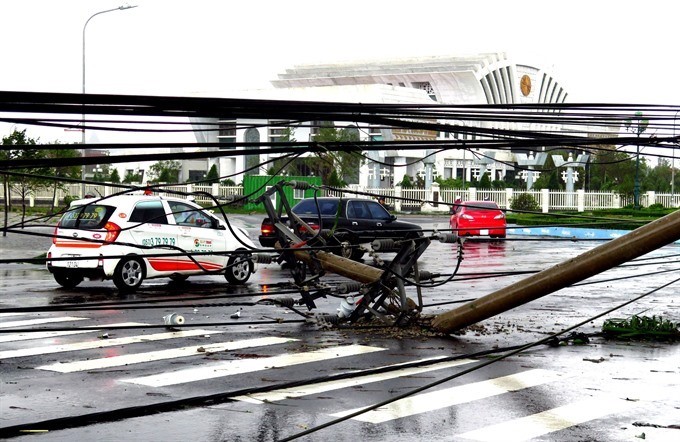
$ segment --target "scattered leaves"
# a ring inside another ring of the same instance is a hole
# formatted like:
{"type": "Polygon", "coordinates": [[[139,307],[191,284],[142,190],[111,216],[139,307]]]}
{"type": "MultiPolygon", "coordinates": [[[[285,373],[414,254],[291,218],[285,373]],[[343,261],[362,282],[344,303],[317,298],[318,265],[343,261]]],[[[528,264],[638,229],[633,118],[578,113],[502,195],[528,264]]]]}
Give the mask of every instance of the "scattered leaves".
{"type": "Polygon", "coordinates": [[[628,319],[613,318],[606,320],[602,326],[602,330],[605,335],[626,339],[680,339],[680,323],[674,322],[669,320],[665,320],[660,316],[653,316],[651,317],[634,315],[628,319]]]}

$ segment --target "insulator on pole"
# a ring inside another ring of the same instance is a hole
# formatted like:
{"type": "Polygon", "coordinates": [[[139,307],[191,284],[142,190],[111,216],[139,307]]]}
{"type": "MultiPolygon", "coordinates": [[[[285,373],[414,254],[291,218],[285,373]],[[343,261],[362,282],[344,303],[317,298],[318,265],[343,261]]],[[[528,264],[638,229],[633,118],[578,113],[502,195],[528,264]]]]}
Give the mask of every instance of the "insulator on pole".
{"type": "Polygon", "coordinates": [[[362,285],[361,283],[354,281],[350,282],[348,282],[342,283],[337,286],[337,291],[341,294],[345,294],[358,291],[361,289],[362,285]]]}
{"type": "Polygon", "coordinates": [[[292,298],[288,297],[285,297],[277,299],[277,302],[280,306],[285,307],[293,307],[295,304],[295,300],[292,298]]]}
{"type": "Polygon", "coordinates": [[[458,238],[458,235],[454,233],[439,233],[438,236],[439,241],[443,243],[456,243],[458,238]]]}
{"type": "Polygon", "coordinates": [[[374,251],[388,252],[393,251],[398,251],[400,248],[393,239],[387,238],[377,239],[370,244],[374,251]]]}
{"type": "Polygon", "coordinates": [[[336,315],[331,315],[326,314],[322,315],[317,316],[317,322],[321,324],[325,324],[323,323],[334,325],[339,323],[341,319],[336,315]]]}
{"type": "Polygon", "coordinates": [[[259,253],[252,256],[254,257],[254,261],[259,264],[269,264],[273,261],[273,256],[268,254],[265,254],[259,253]]]}
{"type": "Polygon", "coordinates": [[[287,183],[287,184],[295,189],[302,190],[306,190],[311,188],[312,187],[310,183],[303,181],[292,180],[287,183]]]}
{"type": "Polygon", "coordinates": [[[432,272],[426,270],[422,270],[418,272],[418,277],[420,281],[426,280],[430,280],[440,276],[440,274],[432,272]]]}

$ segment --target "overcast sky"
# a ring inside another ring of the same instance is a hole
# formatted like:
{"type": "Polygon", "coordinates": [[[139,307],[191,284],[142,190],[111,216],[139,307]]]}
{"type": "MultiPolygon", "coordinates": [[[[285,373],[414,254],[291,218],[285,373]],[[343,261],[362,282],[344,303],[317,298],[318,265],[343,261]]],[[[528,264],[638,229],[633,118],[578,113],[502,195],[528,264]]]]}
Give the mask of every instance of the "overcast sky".
{"type": "MultiPolygon", "coordinates": [[[[676,78],[679,57],[676,51],[680,4],[667,0],[615,0],[524,1],[392,0],[256,0],[238,1],[208,0],[139,0],[121,3],[114,0],[1,0],[0,5],[0,40],[3,49],[0,90],[82,92],[83,25],[93,13],[127,4],[139,7],[97,15],[88,23],[86,34],[86,92],[96,93],[167,95],[211,94],[235,88],[264,87],[286,68],[297,64],[410,56],[461,55],[483,52],[506,52],[513,61],[551,69],[569,93],[568,102],[645,103],[680,104],[680,90],[676,78]]],[[[57,138],[64,142],[77,141],[77,135],[60,133],[57,138]]]]}

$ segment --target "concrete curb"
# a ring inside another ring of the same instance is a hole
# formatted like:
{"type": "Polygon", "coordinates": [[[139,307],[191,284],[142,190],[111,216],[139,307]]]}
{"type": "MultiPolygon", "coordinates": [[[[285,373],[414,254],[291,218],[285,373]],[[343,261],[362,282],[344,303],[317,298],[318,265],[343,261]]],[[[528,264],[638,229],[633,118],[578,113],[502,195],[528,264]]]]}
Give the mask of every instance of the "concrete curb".
{"type": "Polygon", "coordinates": [[[514,228],[508,228],[507,233],[517,235],[544,236],[564,238],[583,239],[600,239],[605,240],[618,238],[630,232],[630,230],[615,230],[587,228],[581,228],[564,226],[554,227],[523,227],[519,226],[514,228]]]}

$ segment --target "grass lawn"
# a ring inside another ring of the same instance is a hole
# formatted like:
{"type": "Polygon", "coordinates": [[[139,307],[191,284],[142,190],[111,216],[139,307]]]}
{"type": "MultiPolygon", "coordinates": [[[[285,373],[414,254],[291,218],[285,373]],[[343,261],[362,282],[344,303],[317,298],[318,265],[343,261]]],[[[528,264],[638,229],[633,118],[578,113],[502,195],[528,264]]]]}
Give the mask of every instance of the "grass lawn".
{"type": "Polygon", "coordinates": [[[572,226],[581,225],[588,227],[622,230],[632,230],[645,224],[674,212],[676,209],[643,208],[638,210],[626,208],[622,209],[610,209],[580,212],[523,213],[508,211],[506,215],[508,223],[524,226],[538,226],[567,225],[572,226]]]}

